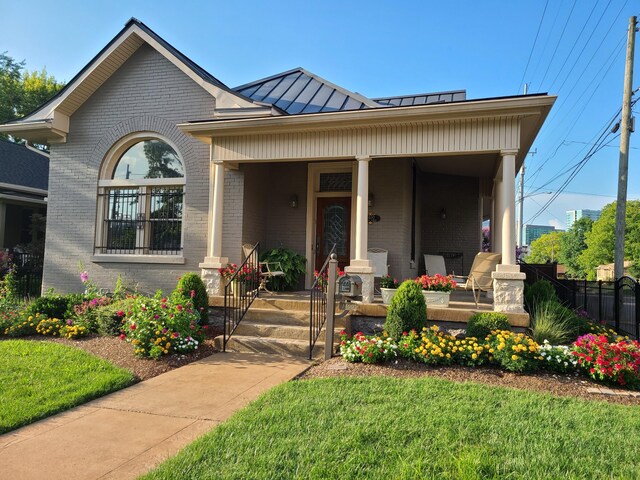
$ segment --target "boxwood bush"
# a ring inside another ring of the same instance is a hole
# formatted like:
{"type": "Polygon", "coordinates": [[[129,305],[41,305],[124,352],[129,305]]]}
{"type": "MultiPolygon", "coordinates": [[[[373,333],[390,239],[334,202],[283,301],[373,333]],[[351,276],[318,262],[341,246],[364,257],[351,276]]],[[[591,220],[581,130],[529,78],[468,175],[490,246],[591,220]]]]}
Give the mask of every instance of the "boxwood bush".
{"type": "Polygon", "coordinates": [[[412,280],[406,280],[401,284],[393,298],[388,308],[386,320],[384,327],[389,336],[397,340],[401,338],[404,332],[410,332],[412,329],[419,333],[426,324],[426,306],[421,285],[412,280]]]}
{"type": "Polygon", "coordinates": [[[497,312],[479,312],[472,315],[467,322],[466,337],[474,337],[478,339],[483,339],[491,333],[491,331],[502,330],[511,330],[511,327],[508,321],[508,317],[504,314],[497,312]]]}
{"type": "Polygon", "coordinates": [[[205,285],[200,276],[196,273],[191,272],[183,275],[179,280],[176,287],[176,291],[182,294],[183,296],[192,298],[193,305],[196,311],[200,312],[201,323],[207,323],[208,317],[208,296],[205,285]]]}

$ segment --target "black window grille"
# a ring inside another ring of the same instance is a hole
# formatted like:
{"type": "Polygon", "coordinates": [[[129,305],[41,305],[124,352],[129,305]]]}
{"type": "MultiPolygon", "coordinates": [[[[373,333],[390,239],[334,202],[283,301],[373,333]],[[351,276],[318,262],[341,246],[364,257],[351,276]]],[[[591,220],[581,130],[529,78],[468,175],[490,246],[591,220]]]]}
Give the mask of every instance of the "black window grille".
{"type": "Polygon", "coordinates": [[[133,254],[176,255],[182,252],[183,187],[172,186],[170,187],[145,187],[109,188],[99,195],[104,201],[103,231],[96,247],[97,253],[108,254],[133,254]]]}

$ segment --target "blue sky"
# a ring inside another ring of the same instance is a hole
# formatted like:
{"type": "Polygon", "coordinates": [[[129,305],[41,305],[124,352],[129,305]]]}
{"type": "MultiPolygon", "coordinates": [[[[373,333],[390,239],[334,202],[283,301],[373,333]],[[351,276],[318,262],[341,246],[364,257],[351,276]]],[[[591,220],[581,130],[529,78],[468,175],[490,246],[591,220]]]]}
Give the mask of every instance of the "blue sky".
{"type": "MultiPolygon", "coordinates": [[[[549,92],[559,97],[528,159],[525,194],[536,193],[525,200],[525,222],[533,217],[554,191],[559,188],[567,176],[555,177],[582,158],[598,135],[621,105],[626,33],[629,17],[640,13],[637,0],[591,0],[428,1],[223,1],[36,1],[20,2],[0,0],[0,50],[26,63],[28,69],[45,68],[58,79],[70,80],[122,27],[132,15],[228,85],[235,86],[300,65],[344,87],[371,97],[466,88],[469,99],[522,93],[522,80],[530,84],[529,92],[549,92]]],[[[558,199],[530,223],[564,226],[565,209],[598,208],[616,199],[619,139],[610,136],[611,146],[605,147],[590,159],[558,199]]],[[[629,198],[640,198],[640,122],[637,133],[632,134],[630,155],[629,198]]],[[[634,88],[640,86],[639,55],[636,51],[634,88]]]]}

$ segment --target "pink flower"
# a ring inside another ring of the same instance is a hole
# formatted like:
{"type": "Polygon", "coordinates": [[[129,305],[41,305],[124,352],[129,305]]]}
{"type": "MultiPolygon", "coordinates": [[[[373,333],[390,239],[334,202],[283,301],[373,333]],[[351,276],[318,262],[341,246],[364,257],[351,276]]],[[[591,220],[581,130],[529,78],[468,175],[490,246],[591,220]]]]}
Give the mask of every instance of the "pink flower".
{"type": "Polygon", "coordinates": [[[174,332],[172,335],[174,339],[175,338],[179,337],[180,334],[178,332],[174,332]]]}
{"type": "Polygon", "coordinates": [[[183,308],[183,306],[181,305],[177,305],[178,312],[179,310],[180,312],[183,308]]]}
{"type": "Polygon", "coordinates": [[[191,298],[195,298],[196,294],[195,290],[191,290],[190,294],[191,298]]]}
{"type": "Polygon", "coordinates": [[[86,283],[88,280],[89,276],[87,271],[84,271],[80,273],[80,278],[83,283],[86,283]]]}
{"type": "Polygon", "coordinates": [[[122,335],[121,333],[119,337],[120,339],[121,340],[125,340],[126,338],[126,336],[123,332],[122,335]]]}
{"type": "Polygon", "coordinates": [[[133,325],[130,325],[130,330],[136,330],[136,328],[137,328],[135,324],[131,324],[133,325]]]}
{"type": "Polygon", "coordinates": [[[123,317],[125,316],[125,312],[121,310],[120,310],[116,312],[116,315],[119,317],[123,317]]]}

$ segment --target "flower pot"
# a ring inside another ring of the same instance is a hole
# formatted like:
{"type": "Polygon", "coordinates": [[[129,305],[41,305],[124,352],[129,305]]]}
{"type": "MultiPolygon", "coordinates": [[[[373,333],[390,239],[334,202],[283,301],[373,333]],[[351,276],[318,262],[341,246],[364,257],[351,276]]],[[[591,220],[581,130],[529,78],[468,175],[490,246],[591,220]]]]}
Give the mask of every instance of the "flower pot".
{"type": "Polygon", "coordinates": [[[446,292],[434,291],[423,290],[422,292],[426,302],[427,306],[448,307],[450,298],[450,292],[446,292]]]}
{"type": "Polygon", "coordinates": [[[397,289],[387,288],[380,288],[382,299],[383,304],[387,305],[390,304],[391,300],[397,291],[397,289]]]}

